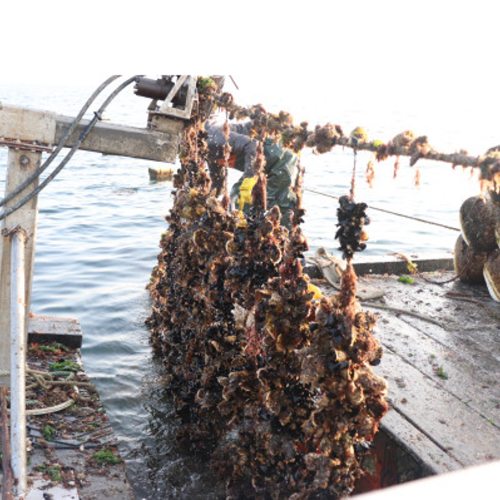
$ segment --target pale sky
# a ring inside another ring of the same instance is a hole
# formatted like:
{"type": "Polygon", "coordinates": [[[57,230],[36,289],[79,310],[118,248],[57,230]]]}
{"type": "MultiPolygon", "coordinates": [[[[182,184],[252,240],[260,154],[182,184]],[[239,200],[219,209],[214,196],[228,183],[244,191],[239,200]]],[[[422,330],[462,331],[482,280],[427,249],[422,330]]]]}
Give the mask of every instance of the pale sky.
{"type": "Polygon", "coordinates": [[[403,113],[417,112],[431,120],[438,115],[455,116],[467,125],[467,120],[488,122],[496,127],[495,117],[500,115],[500,87],[498,79],[499,43],[495,2],[479,0],[471,1],[317,0],[255,0],[236,2],[227,0],[174,2],[166,0],[124,3],[112,0],[91,0],[75,3],[59,0],[19,0],[3,5],[0,20],[0,43],[2,48],[0,83],[15,82],[77,84],[85,81],[95,87],[111,74],[133,74],[141,71],[150,74],[232,74],[240,87],[239,99],[288,110],[300,121],[309,110],[313,116],[343,107],[378,110],[382,119],[385,110],[397,110],[403,113]]]}

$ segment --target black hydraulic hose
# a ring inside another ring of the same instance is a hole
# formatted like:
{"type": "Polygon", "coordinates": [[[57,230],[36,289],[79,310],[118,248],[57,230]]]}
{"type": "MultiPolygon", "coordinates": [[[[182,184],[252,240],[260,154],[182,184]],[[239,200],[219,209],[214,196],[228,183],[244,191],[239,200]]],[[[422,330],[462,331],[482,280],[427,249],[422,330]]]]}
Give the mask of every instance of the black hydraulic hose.
{"type": "Polygon", "coordinates": [[[14,206],[0,214],[0,220],[2,220],[9,215],[16,211],[27,203],[53,180],[69,161],[81,144],[86,138],[98,120],[102,119],[101,115],[112,100],[126,87],[136,80],[141,75],[137,75],[120,84],[101,106],[98,111],[94,113],[94,116],[66,156],[59,165],[40,185],[14,206]]]}
{"type": "Polygon", "coordinates": [[[71,134],[79,123],[90,106],[102,91],[111,83],[119,77],[119,75],[114,75],[101,84],[90,97],[81,109],[79,113],[73,121],[65,134],[58,143],[56,148],[52,151],[50,155],[40,167],[27,179],[19,186],[0,201],[0,206],[4,205],[28,186],[38,177],[41,175],[52,162],[64,146],[71,134]]]}

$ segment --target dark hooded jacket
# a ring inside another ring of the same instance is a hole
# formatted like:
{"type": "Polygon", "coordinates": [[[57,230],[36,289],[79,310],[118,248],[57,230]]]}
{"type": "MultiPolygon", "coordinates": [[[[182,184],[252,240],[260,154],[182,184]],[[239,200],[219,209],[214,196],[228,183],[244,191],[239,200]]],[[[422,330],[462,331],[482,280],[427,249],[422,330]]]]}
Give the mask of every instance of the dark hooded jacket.
{"type": "MultiPolygon", "coordinates": [[[[282,223],[286,226],[290,227],[290,216],[296,197],[292,190],[297,168],[298,156],[281,146],[280,141],[276,142],[268,137],[264,142],[264,154],[266,161],[265,171],[267,179],[267,204],[269,208],[275,205],[279,206],[282,214],[282,223]]],[[[237,200],[239,195],[239,189],[244,178],[254,176],[253,164],[256,150],[256,142],[251,140],[249,136],[251,124],[247,123],[231,123],[229,136],[227,140],[231,149],[231,155],[236,155],[235,168],[244,173],[231,190],[231,200],[237,200]]],[[[213,185],[219,195],[222,188],[225,169],[216,161],[223,158],[224,145],[226,144],[226,138],[222,129],[222,125],[214,120],[209,120],[205,125],[205,129],[208,133],[207,142],[209,150],[209,168],[213,185]]]]}

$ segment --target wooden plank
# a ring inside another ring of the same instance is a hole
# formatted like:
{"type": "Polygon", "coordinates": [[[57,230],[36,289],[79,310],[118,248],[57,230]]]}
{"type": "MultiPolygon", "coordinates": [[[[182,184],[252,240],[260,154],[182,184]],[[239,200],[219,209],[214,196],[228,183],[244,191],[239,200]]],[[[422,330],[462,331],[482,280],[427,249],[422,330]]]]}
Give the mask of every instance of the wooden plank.
{"type": "Polygon", "coordinates": [[[387,500],[446,499],[468,499],[472,500],[481,499],[490,500],[498,497],[498,478],[500,474],[500,461],[487,464],[429,478],[370,493],[360,497],[360,500],[387,500]]]}
{"type": "Polygon", "coordinates": [[[460,469],[461,465],[449,457],[449,455],[437,446],[396,411],[391,408],[382,421],[379,432],[377,433],[370,449],[363,458],[361,466],[364,473],[356,483],[354,494],[367,492],[453,470],[460,469]]]}
{"type": "Polygon", "coordinates": [[[388,436],[392,442],[396,443],[407,451],[408,454],[414,457],[417,462],[421,464],[422,468],[422,473],[421,477],[447,472],[461,468],[461,464],[452,457],[445,451],[438,446],[422,432],[414,426],[401,414],[391,408],[382,421],[380,430],[388,436]]]}
{"type": "Polygon", "coordinates": [[[423,374],[395,353],[386,348],[383,361],[377,369],[377,373],[388,380],[390,397],[397,411],[441,449],[449,454],[453,460],[464,466],[474,465],[494,459],[500,459],[500,430],[454,395],[446,391],[433,379],[423,374]]]}
{"type": "Polygon", "coordinates": [[[55,341],[72,348],[80,348],[82,345],[82,330],[80,325],[76,320],[69,318],[58,318],[47,316],[34,316],[29,319],[28,334],[28,342],[36,342],[55,341]]]}
{"type": "MultiPolygon", "coordinates": [[[[387,256],[361,257],[354,262],[354,267],[357,275],[376,274],[382,275],[387,274],[408,274],[408,264],[406,260],[400,257],[391,255],[387,256]]],[[[418,268],[419,272],[430,272],[440,270],[453,270],[453,254],[450,252],[437,252],[425,254],[409,254],[407,255],[418,268]]]]}
{"type": "MultiPolygon", "coordinates": [[[[30,418],[29,432],[32,448],[28,470],[31,488],[26,500],[42,500],[46,492],[53,495],[54,500],[64,499],[55,493],[63,493],[53,488],[45,489],[51,484],[38,468],[52,464],[59,464],[65,477],[69,474],[81,500],[99,499],[122,500],[134,500],[134,494],[127,477],[124,462],[98,467],[92,461],[92,455],[101,450],[111,449],[116,457],[121,458],[117,449],[117,437],[114,433],[95,389],[79,387],[79,395],[83,398],[78,403],[65,410],[47,415],[34,416],[30,418]],[[58,430],[56,441],[52,442],[44,440],[43,429],[48,423],[58,430]],[[92,400],[85,404],[85,398],[90,399],[90,395],[92,400]]],[[[28,366],[33,369],[47,372],[52,363],[60,360],[61,355],[46,353],[42,360],[38,356],[28,357],[28,366]]],[[[64,359],[72,362],[83,368],[76,375],[77,381],[91,383],[84,370],[80,351],[76,349],[69,349],[64,354],[64,359]]],[[[65,319],[60,319],[59,323],[64,323],[65,319]]],[[[74,492],[74,488],[68,491],[74,492]]]]}
{"type": "MultiPolygon", "coordinates": [[[[384,305],[413,312],[439,322],[442,327],[410,316],[401,315],[400,319],[420,332],[415,334],[416,341],[424,336],[430,337],[466,361],[470,368],[485,368],[491,373],[493,367],[497,367],[496,372],[500,377],[500,337],[498,333],[500,322],[500,310],[497,303],[490,298],[485,286],[464,284],[457,281],[439,286],[427,283],[418,277],[414,277],[415,281],[412,286],[397,281],[397,277],[374,277],[371,283],[384,289],[384,305]]],[[[425,275],[426,279],[445,281],[453,277],[454,273],[446,273],[439,275],[425,275]]]]}
{"type": "MultiPolygon", "coordinates": [[[[396,353],[412,366],[431,379],[444,390],[453,394],[465,404],[487,419],[500,430],[500,388],[495,375],[498,371],[499,367],[495,370],[487,369],[490,365],[479,362],[476,358],[472,363],[468,351],[451,349],[435,341],[409,325],[402,319],[392,317],[380,310],[379,315],[386,319],[381,327],[379,336],[384,346],[396,353]]],[[[436,329],[435,325],[429,324],[429,328],[436,329]]]]}
{"type": "MultiPolygon", "coordinates": [[[[181,122],[177,132],[161,132],[153,130],[130,127],[108,123],[98,122],[79,148],[83,150],[98,152],[111,155],[117,155],[163,162],[175,163],[180,145],[180,132],[183,126],[181,122]]],[[[60,115],[56,117],[57,123],[55,139],[56,144],[63,136],[74,119],[60,115]]],[[[82,120],[66,143],[66,147],[72,147],[87,125],[89,120],[82,120]]]]}
{"type": "MultiPolygon", "coordinates": [[[[466,285],[457,281],[437,286],[417,277],[411,286],[397,281],[397,276],[381,277],[373,277],[372,284],[383,288],[385,293],[383,306],[412,312],[421,315],[422,319],[403,314],[398,316],[389,311],[373,310],[379,316],[378,333],[386,352],[379,370],[390,382],[390,396],[395,409],[442,449],[450,451],[450,456],[465,466],[477,464],[492,458],[500,458],[500,387],[497,382],[500,372],[500,340],[494,331],[498,332],[498,326],[483,305],[489,306],[492,300],[484,294],[484,287],[466,285]],[[425,320],[425,316],[441,323],[442,327],[425,320]],[[455,302],[456,295],[466,298],[466,302],[455,302]],[[488,331],[483,328],[484,323],[491,323],[488,331]]],[[[454,276],[452,272],[439,275],[424,275],[426,279],[443,282],[454,276]]]]}
{"type": "MultiPolygon", "coordinates": [[[[9,236],[0,236],[0,371],[10,371],[10,363],[11,301],[10,297],[11,283],[11,246],[9,236]]],[[[36,232],[38,211],[37,202],[37,195],[31,201],[9,216],[2,220],[2,231],[10,232],[18,226],[26,232],[27,239],[25,251],[25,283],[26,297],[25,301],[28,312],[30,309],[34,263],[36,232]]],[[[40,165],[41,153],[14,150],[9,147],[6,186],[6,194],[11,192],[29,177],[40,165]]],[[[38,181],[36,180],[6,204],[7,209],[11,207],[38,185],[38,181]]],[[[8,385],[9,377],[0,377],[0,385],[8,385]]]]}
{"type": "Polygon", "coordinates": [[[76,486],[68,487],[57,485],[53,485],[50,480],[46,480],[39,478],[34,478],[29,491],[25,499],[26,500],[43,500],[47,499],[56,500],[81,500],[76,486]]]}
{"type": "MultiPolygon", "coordinates": [[[[367,276],[371,285],[381,288],[385,294],[382,300],[371,303],[378,307],[372,310],[378,317],[377,336],[383,344],[385,354],[376,370],[378,374],[386,378],[389,384],[389,397],[393,408],[382,421],[381,428],[391,431],[394,439],[402,441],[409,452],[414,453],[439,473],[500,458],[500,386],[497,381],[500,376],[500,338],[498,334],[500,311],[490,298],[484,286],[470,286],[457,281],[439,285],[431,284],[416,276],[413,285],[398,282],[398,276],[367,276]],[[419,315],[419,318],[398,312],[404,311],[419,315]]],[[[422,276],[437,282],[443,282],[453,277],[454,273],[446,272],[422,276]]],[[[371,304],[365,301],[361,307],[369,309],[371,304]]],[[[335,291],[330,286],[326,296],[335,291]]]]}

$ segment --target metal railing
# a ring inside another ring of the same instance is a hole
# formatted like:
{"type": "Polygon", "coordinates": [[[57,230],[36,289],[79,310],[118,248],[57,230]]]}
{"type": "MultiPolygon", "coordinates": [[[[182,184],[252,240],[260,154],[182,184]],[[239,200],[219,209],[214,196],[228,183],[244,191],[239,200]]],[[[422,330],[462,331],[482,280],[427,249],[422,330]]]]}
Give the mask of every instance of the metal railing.
{"type": "Polygon", "coordinates": [[[167,95],[168,103],[185,81],[190,81],[185,106],[184,115],[178,110],[161,109],[155,112],[155,125],[142,128],[100,123],[101,116],[108,105],[124,88],[140,77],[136,76],[124,81],[106,98],[91,121],[81,119],[90,104],[104,88],[118,77],[111,77],[99,87],[89,99],[76,118],[65,117],[52,113],[0,105],[0,145],[9,148],[5,197],[0,203],[5,208],[0,214],[2,233],[0,237],[0,387],[10,385],[11,422],[10,433],[12,481],[13,498],[22,499],[28,494],[27,476],[26,373],[26,359],[29,312],[30,308],[37,221],[37,195],[60,171],[78,148],[96,152],[173,163],[177,157],[183,123],[179,118],[189,119],[194,98],[195,78],[181,77],[176,88],[167,95]],[[63,147],[72,148],[59,165],[39,184],[39,177],[63,147]],[[51,152],[49,158],[41,165],[41,152],[51,152]]]}

